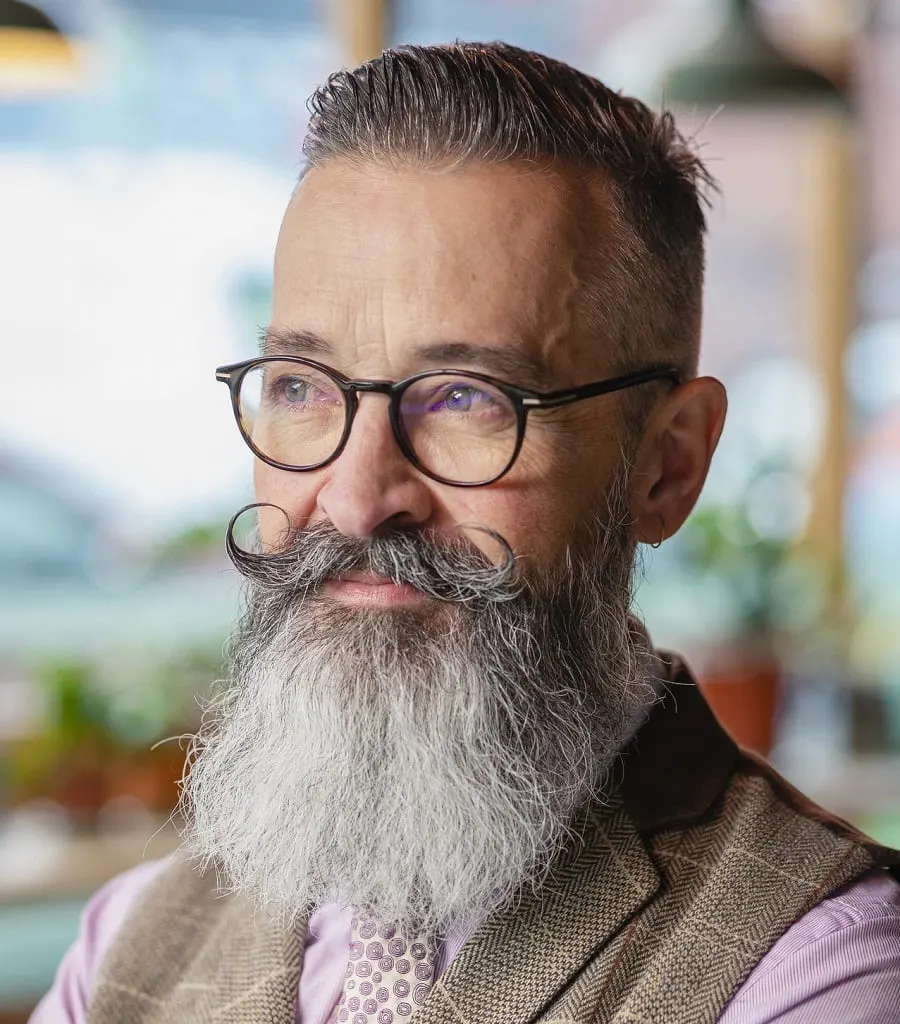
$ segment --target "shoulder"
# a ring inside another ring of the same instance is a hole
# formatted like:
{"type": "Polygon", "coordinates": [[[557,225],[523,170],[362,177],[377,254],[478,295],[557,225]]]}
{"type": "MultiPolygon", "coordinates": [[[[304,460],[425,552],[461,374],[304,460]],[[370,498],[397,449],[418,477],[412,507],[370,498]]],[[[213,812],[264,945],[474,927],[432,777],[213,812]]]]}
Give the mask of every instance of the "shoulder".
{"type": "Polygon", "coordinates": [[[855,1021],[861,1024],[879,1024],[890,1019],[900,1002],[900,885],[884,870],[873,870],[820,902],[790,927],[761,960],[734,997],[721,1018],[721,1024],[813,1024],[825,1020],[855,1021]]]}
{"type": "Polygon", "coordinates": [[[167,858],[141,864],[114,877],[93,895],[82,912],[77,937],[60,964],[53,985],[31,1018],[31,1024],[75,1024],[84,1020],[87,1005],[102,961],[123,924],[146,889],[171,863],[167,858]]]}

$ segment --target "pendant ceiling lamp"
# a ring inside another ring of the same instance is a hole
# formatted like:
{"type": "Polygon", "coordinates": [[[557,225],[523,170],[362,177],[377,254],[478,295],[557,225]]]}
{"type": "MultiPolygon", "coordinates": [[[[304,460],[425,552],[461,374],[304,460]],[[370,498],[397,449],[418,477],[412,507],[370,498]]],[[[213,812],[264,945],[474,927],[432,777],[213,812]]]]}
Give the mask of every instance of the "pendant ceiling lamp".
{"type": "Polygon", "coordinates": [[[45,13],[33,5],[15,0],[0,0],[0,100],[36,97],[70,89],[80,81],[81,61],[77,48],[45,13]]]}

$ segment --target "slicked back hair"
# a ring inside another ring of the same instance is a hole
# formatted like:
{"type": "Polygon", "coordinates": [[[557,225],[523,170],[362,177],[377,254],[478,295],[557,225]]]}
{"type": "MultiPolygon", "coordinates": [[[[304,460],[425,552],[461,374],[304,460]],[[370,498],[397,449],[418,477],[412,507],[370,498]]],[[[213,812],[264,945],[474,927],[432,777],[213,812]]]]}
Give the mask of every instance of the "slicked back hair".
{"type": "Polygon", "coordinates": [[[600,184],[612,230],[597,231],[597,243],[590,256],[585,309],[588,330],[598,333],[598,343],[609,346],[615,369],[626,372],[659,363],[677,368],[685,379],[695,376],[699,351],[705,224],[703,202],[714,181],[668,113],[656,114],[638,100],[621,95],[563,62],[501,43],[458,43],[449,45],[396,47],[354,69],[337,71],[310,99],[310,125],[303,149],[306,170],[334,160],[395,166],[452,169],[474,164],[528,163],[540,167],[575,167],[600,184]]]}

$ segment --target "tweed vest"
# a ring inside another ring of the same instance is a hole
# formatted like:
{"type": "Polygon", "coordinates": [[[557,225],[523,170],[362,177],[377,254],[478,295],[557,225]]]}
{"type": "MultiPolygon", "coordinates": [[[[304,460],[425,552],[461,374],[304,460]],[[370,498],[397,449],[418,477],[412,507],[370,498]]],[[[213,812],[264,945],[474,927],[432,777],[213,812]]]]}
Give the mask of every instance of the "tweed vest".
{"type": "MultiPolygon", "coordinates": [[[[624,753],[617,783],[607,804],[589,807],[578,822],[577,837],[560,857],[541,892],[523,891],[515,903],[487,920],[462,949],[414,1017],[421,1024],[711,1024],[758,961],[790,925],[830,893],[875,866],[900,866],[900,853],[879,846],[806,800],[765,764],[737,748],[718,724],[680,662],[664,657],[669,683],[664,698],[624,753]]],[[[293,1024],[305,936],[305,922],[287,929],[237,896],[217,894],[214,872],[203,874],[177,860],[144,890],[102,964],[88,1011],[87,1024],[293,1024]]]]}

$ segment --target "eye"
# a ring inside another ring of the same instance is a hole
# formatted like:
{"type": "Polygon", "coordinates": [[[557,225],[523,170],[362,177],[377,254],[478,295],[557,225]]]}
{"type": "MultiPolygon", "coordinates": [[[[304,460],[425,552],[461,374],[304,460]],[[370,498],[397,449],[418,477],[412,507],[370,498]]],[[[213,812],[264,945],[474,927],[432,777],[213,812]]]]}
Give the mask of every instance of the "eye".
{"type": "Polygon", "coordinates": [[[274,393],[289,403],[297,403],[311,401],[315,399],[314,390],[310,382],[297,377],[281,377],[275,384],[274,393]]]}
{"type": "Polygon", "coordinates": [[[297,375],[280,375],[270,379],[267,383],[266,392],[269,403],[274,405],[301,406],[339,401],[337,390],[330,382],[297,375]]]}
{"type": "Polygon", "coordinates": [[[425,429],[462,431],[461,430],[495,431],[513,426],[516,421],[515,408],[506,394],[492,386],[490,382],[467,376],[448,373],[444,374],[429,374],[418,381],[404,393],[401,411],[408,434],[420,432],[425,429]]]}
{"type": "Polygon", "coordinates": [[[428,410],[430,412],[438,412],[442,411],[464,413],[486,411],[497,404],[497,396],[468,383],[456,383],[442,387],[434,396],[428,410]]]}

